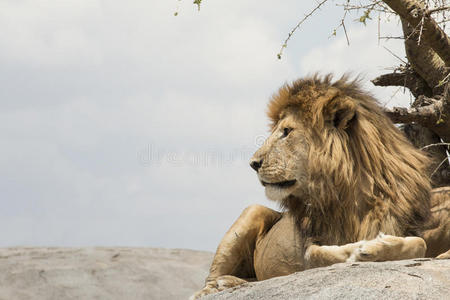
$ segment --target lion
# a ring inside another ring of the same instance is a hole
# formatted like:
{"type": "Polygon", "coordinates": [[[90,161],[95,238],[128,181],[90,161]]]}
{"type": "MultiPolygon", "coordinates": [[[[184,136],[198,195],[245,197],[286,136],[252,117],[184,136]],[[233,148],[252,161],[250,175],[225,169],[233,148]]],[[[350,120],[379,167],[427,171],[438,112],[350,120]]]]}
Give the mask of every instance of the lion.
{"type": "MultiPolygon", "coordinates": [[[[350,261],[385,261],[435,256],[450,249],[450,187],[432,190],[427,168],[431,159],[424,153],[414,147],[382,111],[373,97],[361,89],[358,79],[350,81],[347,75],[333,82],[331,75],[322,76],[314,75],[283,86],[271,99],[268,106],[268,115],[271,121],[271,134],[251,159],[250,165],[255,170],[268,198],[279,203],[284,212],[279,212],[260,205],[253,205],[245,209],[223,238],[218,247],[203,289],[192,295],[192,299],[240,285],[250,280],[262,280],[312,268],[350,261]]],[[[439,256],[443,258],[450,257],[450,251],[439,256]]]]}

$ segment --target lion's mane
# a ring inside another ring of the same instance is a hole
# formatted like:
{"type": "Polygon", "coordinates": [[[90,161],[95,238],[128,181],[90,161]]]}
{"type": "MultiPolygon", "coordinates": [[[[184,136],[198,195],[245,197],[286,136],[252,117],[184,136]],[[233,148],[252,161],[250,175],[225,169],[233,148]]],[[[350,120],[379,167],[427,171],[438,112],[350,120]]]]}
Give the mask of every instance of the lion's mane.
{"type": "Polygon", "coordinates": [[[323,77],[316,75],[284,85],[272,98],[268,107],[268,115],[274,126],[278,122],[286,109],[298,111],[298,117],[307,131],[306,135],[310,143],[308,194],[304,199],[290,197],[282,203],[297,217],[298,225],[304,236],[329,244],[340,244],[348,242],[374,238],[379,232],[400,236],[413,235],[421,235],[421,231],[430,214],[430,194],[431,188],[427,168],[430,159],[411,144],[382,111],[376,100],[369,94],[361,89],[358,80],[349,80],[347,75],[333,82],[331,74],[323,77]]]}

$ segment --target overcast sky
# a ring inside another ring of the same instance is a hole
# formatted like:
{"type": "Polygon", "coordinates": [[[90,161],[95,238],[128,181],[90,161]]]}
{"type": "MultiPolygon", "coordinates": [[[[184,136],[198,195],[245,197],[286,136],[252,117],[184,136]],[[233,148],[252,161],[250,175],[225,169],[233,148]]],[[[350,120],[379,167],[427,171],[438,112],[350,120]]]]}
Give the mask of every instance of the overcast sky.
{"type": "MultiPolygon", "coordinates": [[[[191,1],[117,0],[0,0],[0,226],[2,230],[0,246],[142,246],[214,250],[223,234],[246,206],[255,203],[277,207],[268,200],[252,169],[248,165],[248,160],[267,134],[268,122],[265,111],[268,98],[284,83],[317,71],[341,74],[346,71],[365,74],[367,81],[399,63],[383,46],[404,58],[402,43],[395,41],[378,43],[376,14],[366,27],[355,20],[359,15],[352,15],[347,19],[350,47],[340,29],[335,37],[329,37],[343,14],[332,1],[309,20],[293,38],[280,62],[276,56],[288,32],[314,5],[313,1],[244,1],[205,0],[199,13],[191,1]]],[[[400,91],[391,99],[396,89],[376,89],[368,82],[366,86],[384,102],[407,105],[409,97],[400,91]]],[[[397,21],[381,24],[382,35],[396,34],[397,21]]]]}

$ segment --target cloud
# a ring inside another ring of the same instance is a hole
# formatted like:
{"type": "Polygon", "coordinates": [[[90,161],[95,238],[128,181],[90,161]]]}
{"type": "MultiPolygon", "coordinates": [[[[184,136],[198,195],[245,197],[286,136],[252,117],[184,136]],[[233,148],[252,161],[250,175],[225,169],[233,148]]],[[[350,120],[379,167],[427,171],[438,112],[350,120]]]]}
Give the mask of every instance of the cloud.
{"type": "Polygon", "coordinates": [[[279,82],[281,74],[289,73],[290,65],[264,58],[278,46],[278,41],[265,32],[273,31],[256,16],[256,23],[234,16],[232,27],[217,12],[206,18],[197,15],[186,18],[172,18],[172,6],[158,2],[134,2],[124,6],[122,2],[70,1],[56,5],[50,1],[2,2],[3,29],[0,56],[0,76],[5,83],[0,102],[2,136],[0,162],[2,226],[14,228],[2,238],[1,245],[136,245],[214,249],[221,235],[245,206],[251,203],[264,200],[263,192],[248,165],[249,157],[255,149],[254,137],[266,132],[265,101],[272,90],[269,85],[254,91],[259,82],[279,82]],[[138,155],[150,145],[162,156],[159,161],[142,161],[138,155]],[[207,216],[217,214],[217,209],[227,211],[212,219],[207,216]]]}
{"type": "Polygon", "coordinates": [[[262,136],[267,135],[266,103],[271,94],[283,83],[308,72],[327,68],[341,72],[348,67],[369,72],[380,65],[389,66],[392,61],[377,58],[381,51],[365,47],[373,32],[351,27],[352,47],[347,48],[341,37],[331,41],[326,39],[342,12],[330,6],[305,24],[290,43],[281,61],[275,59],[283,40],[300,15],[313,7],[315,3],[302,3],[292,0],[275,3],[271,1],[245,1],[233,6],[227,1],[206,1],[200,12],[188,1],[181,2],[178,17],[173,16],[178,1],[134,1],[130,2],[85,0],[62,1],[25,0],[0,2],[0,78],[3,84],[0,93],[0,184],[0,226],[8,229],[2,237],[0,246],[27,245],[81,246],[114,245],[177,247],[214,250],[222,235],[247,205],[257,203],[277,207],[265,198],[263,189],[247,163],[262,136]]]}

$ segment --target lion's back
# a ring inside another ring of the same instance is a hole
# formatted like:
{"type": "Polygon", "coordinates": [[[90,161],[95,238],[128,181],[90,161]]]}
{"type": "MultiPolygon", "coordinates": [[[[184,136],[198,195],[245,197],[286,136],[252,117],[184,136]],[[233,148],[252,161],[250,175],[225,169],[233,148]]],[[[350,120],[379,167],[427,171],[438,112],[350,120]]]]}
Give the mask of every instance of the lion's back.
{"type": "Polygon", "coordinates": [[[431,210],[434,223],[431,229],[425,231],[423,236],[427,244],[427,250],[426,257],[434,257],[450,249],[450,186],[448,187],[444,187],[433,189],[432,193],[431,202],[432,207],[431,210]]]}

